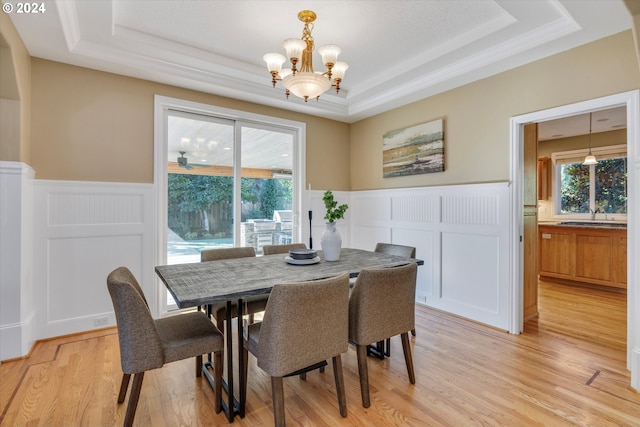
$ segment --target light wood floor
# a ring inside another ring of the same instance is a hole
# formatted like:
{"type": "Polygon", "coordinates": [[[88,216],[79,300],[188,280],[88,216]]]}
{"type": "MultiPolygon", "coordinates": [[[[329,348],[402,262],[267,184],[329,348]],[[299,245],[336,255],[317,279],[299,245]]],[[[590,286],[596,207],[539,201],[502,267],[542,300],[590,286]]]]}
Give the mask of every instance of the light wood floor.
{"type": "MultiPolygon", "coordinates": [[[[417,337],[411,339],[417,380],[415,387],[408,383],[399,337],[392,340],[392,358],[383,361],[369,359],[372,405],[367,409],[361,408],[355,351],[351,348],[343,358],[349,416],[345,420],[339,416],[331,367],[324,373],[312,372],[304,382],[297,377],[285,379],[287,423],[293,426],[640,426],[640,394],[631,390],[629,373],[625,367],[626,295],[541,282],[540,287],[540,318],[527,323],[523,334],[516,336],[422,307],[417,308],[417,337]]],[[[126,405],[117,405],[116,400],[121,374],[116,330],[112,328],[38,343],[29,359],[0,364],[0,426],[109,426],[122,424],[126,405]]],[[[227,425],[225,417],[212,411],[212,393],[205,380],[195,378],[192,359],[170,364],[146,374],[135,422],[136,426],[172,426],[227,425]]],[[[250,357],[247,416],[232,423],[239,427],[272,425],[270,380],[255,366],[255,359],[250,357]]]]}

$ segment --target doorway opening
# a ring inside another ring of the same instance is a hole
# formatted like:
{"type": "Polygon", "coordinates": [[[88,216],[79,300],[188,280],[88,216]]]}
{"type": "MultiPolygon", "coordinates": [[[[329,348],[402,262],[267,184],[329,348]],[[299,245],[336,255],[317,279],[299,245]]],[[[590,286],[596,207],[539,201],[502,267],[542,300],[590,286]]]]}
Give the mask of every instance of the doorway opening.
{"type": "MultiPolygon", "coordinates": [[[[538,263],[533,268],[538,298],[535,317],[525,318],[524,333],[536,333],[543,330],[578,339],[586,345],[590,343],[623,352],[627,349],[626,329],[627,300],[626,296],[627,210],[627,156],[626,107],[622,106],[538,123],[536,187],[538,230],[536,237],[538,263]],[[597,164],[585,164],[585,156],[593,153],[597,159],[597,164]]],[[[530,276],[526,270],[533,266],[525,264],[525,277],[530,276]]]]}
{"type": "Polygon", "coordinates": [[[524,317],[523,319],[524,245],[522,239],[524,226],[523,221],[523,190],[524,186],[523,165],[524,161],[523,136],[525,125],[587,113],[592,111],[625,106],[627,114],[627,151],[629,160],[628,217],[627,227],[629,235],[627,257],[627,283],[628,293],[627,316],[627,366],[631,373],[631,387],[640,388],[640,352],[635,349],[640,343],[638,325],[640,300],[638,273],[635,260],[640,251],[640,243],[637,238],[636,226],[640,216],[636,208],[640,205],[640,190],[637,177],[638,157],[640,150],[640,90],[628,92],[519,116],[511,118],[511,147],[512,209],[512,234],[513,238],[512,281],[512,312],[511,333],[519,333],[523,331],[524,317]]]}

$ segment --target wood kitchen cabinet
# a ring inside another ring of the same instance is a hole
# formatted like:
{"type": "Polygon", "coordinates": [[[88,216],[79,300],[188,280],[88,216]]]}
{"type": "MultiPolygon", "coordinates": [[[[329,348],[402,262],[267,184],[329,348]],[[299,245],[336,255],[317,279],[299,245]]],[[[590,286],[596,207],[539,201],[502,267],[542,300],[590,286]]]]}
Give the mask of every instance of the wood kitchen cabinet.
{"type": "Polygon", "coordinates": [[[587,226],[539,225],[539,273],[541,277],[555,278],[626,289],[627,275],[627,236],[626,229],[587,226]]]}
{"type": "Polygon", "coordinates": [[[539,274],[568,279],[572,279],[575,268],[574,243],[573,234],[569,228],[565,227],[555,227],[539,226],[539,274]]]}
{"type": "Polygon", "coordinates": [[[550,167],[551,163],[551,159],[548,157],[542,157],[538,158],[537,165],[537,200],[545,200],[549,199],[551,191],[551,171],[550,167]]]}

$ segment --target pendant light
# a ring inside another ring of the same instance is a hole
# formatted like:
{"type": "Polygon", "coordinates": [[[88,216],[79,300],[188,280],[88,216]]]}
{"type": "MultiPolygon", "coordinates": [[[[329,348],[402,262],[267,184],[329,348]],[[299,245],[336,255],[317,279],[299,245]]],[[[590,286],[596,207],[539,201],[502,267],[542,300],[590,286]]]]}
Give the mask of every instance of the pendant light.
{"type": "Polygon", "coordinates": [[[589,150],[588,154],[585,158],[583,164],[584,165],[593,165],[598,164],[598,161],[591,151],[591,136],[592,128],[591,130],[592,118],[592,114],[590,111],[589,116],[589,120],[590,124],[589,131],[589,150]]]}

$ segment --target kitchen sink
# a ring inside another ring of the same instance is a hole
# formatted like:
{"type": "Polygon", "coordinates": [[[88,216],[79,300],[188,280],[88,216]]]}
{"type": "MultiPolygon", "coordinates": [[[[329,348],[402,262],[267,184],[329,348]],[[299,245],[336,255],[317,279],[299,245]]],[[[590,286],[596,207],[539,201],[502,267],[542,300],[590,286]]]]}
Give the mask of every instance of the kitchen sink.
{"type": "Polygon", "coordinates": [[[574,226],[597,227],[623,228],[627,227],[626,223],[602,222],[593,222],[571,221],[567,221],[565,222],[559,222],[560,225],[574,226]]]}

